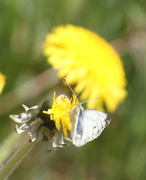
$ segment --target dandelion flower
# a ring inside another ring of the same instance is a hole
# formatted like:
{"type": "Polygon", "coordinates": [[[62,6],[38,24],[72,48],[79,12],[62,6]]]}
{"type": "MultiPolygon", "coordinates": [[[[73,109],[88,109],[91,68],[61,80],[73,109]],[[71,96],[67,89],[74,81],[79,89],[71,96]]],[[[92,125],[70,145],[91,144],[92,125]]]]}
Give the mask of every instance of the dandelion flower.
{"type": "Polygon", "coordinates": [[[47,110],[48,111],[43,111],[43,113],[50,115],[50,119],[54,121],[55,121],[56,129],[57,127],[58,131],[60,131],[60,127],[64,128],[63,129],[64,135],[66,139],[67,137],[67,132],[70,131],[71,131],[71,122],[69,118],[69,112],[72,108],[77,102],[76,98],[73,94],[73,103],[71,98],[69,101],[69,99],[66,95],[62,95],[56,96],[56,92],[54,92],[53,101],[53,103],[52,108],[47,110]]]}
{"type": "Polygon", "coordinates": [[[5,84],[5,77],[0,71],[0,95],[2,91],[5,84]]]}
{"type": "Polygon", "coordinates": [[[118,106],[124,99],[127,93],[125,89],[126,84],[125,73],[123,68],[123,64],[120,58],[116,52],[109,43],[95,33],[81,27],[70,25],[60,26],[53,29],[53,33],[48,34],[45,42],[43,47],[45,56],[48,56],[48,61],[55,69],[59,71],[58,74],[60,78],[66,77],[67,83],[76,85],[74,90],[77,94],[81,93],[80,97],[82,101],[88,99],[99,97],[98,101],[91,101],[87,102],[87,108],[98,108],[99,110],[103,110],[103,104],[106,104],[107,108],[110,112],[114,112],[118,106]]]}

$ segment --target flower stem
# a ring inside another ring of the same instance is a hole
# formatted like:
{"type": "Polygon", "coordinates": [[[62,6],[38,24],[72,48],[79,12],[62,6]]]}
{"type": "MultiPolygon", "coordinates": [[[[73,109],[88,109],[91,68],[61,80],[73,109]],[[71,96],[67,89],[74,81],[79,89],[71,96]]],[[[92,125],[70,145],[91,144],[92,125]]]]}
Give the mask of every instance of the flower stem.
{"type": "Polygon", "coordinates": [[[0,179],[7,179],[10,174],[16,169],[19,164],[24,158],[31,149],[33,147],[34,143],[30,143],[29,144],[28,139],[24,141],[16,152],[3,164],[0,170],[0,179]]]}

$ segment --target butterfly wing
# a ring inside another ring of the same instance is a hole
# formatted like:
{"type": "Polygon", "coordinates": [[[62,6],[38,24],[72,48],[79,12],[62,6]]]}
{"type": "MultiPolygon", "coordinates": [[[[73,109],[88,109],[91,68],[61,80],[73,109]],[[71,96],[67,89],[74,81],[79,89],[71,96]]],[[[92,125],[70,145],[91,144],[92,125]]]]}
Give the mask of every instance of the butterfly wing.
{"type": "Polygon", "coordinates": [[[69,115],[71,122],[72,127],[71,132],[71,136],[72,140],[73,140],[76,133],[77,119],[78,121],[79,113],[82,112],[84,110],[82,106],[81,107],[81,103],[79,103],[74,107],[72,108],[69,114],[69,115]]]}
{"type": "Polygon", "coordinates": [[[110,123],[111,119],[109,115],[103,112],[96,110],[84,110],[80,108],[79,113],[77,118],[76,123],[74,126],[75,129],[73,131],[74,133],[72,135],[73,144],[78,147],[79,147],[87,143],[88,142],[93,140],[99,136],[106,126],[110,123]]]}

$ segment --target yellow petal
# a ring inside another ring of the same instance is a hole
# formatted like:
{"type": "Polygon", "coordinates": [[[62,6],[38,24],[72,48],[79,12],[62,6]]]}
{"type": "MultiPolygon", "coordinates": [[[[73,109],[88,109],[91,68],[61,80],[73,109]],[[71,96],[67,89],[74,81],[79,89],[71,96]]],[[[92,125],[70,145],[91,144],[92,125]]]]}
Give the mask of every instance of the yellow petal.
{"type": "Polygon", "coordinates": [[[68,74],[72,69],[72,64],[69,65],[60,70],[59,71],[58,73],[59,77],[63,78],[64,76],[65,78],[66,74],[68,74]]]}
{"type": "Polygon", "coordinates": [[[79,81],[74,90],[76,93],[80,93],[85,87],[86,85],[86,81],[84,80],[80,80],[82,81],[79,81]]]}
{"type": "Polygon", "coordinates": [[[70,126],[71,123],[69,117],[62,117],[61,119],[61,123],[62,125],[65,138],[67,138],[67,130],[69,130],[70,132],[71,128],[71,124],[70,126]]]}
{"type": "Polygon", "coordinates": [[[59,132],[60,130],[60,118],[56,118],[55,121],[55,125],[59,132]]]}
{"type": "Polygon", "coordinates": [[[0,95],[2,91],[5,84],[5,80],[6,78],[0,71],[0,95]]]}
{"type": "Polygon", "coordinates": [[[82,93],[80,97],[82,101],[88,99],[89,96],[91,92],[91,87],[89,86],[87,86],[82,93]]]}

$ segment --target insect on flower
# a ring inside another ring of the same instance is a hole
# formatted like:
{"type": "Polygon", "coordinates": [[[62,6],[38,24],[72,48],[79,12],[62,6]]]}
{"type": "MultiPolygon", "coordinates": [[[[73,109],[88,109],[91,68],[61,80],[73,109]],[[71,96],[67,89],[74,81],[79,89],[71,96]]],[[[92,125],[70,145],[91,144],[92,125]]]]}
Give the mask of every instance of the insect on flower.
{"type": "Polygon", "coordinates": [[[60,96],[56,97],[56,92],[54,92],[53,103],[52,108],[47,111],[43,111],[43,113],[48,114],[50,115],[50,119],[54,121],[55,121],[56,128],[57,128],[59,132],[62,127],[65,138],[67,138],[67,132],[71,130],[71,134],[72,142],[75,146],[79,147],[87,143],[88,142],[93,140],[99,136],[106,126],[110,123],[111,119],[109,115],[103,112],[97,110],[91,109],[84,110],[82,106],[82,104],[86,102],[86,101],[82,103],[78,101],[77,97],[67,82],[65,78],[64,79],[65,83],[66,82],[73,94],[73,98],[69,100],[69,98],[65,95],[61,94],[60,96]]]}
{"type": "MultiPolygon", "coordinates": [[[[72,126],[71,130],[71,134],[72,142],[75,146],[79,147],[85,144],[90,141],[91,141],[98,137],[104,129],[110,122],[111,121],[111,117],[107,114],[103,112],[97,110],[91,109],[83,110],[85,109],[81,106],[84,102],[82,103],[78,101],[77,97],[65,79],[64,77],[64,79],[65,81],[69,87],[73,94],[76,99],[76,104],[73,105],[70,111],[69,116],[72,126]]],[[[95,99],[97,99],[96,97],[95,99]]]]}
{"type": "Polygon", "coordinates": [[[78,101],[77,97],[73,91],[70,86],[64,78],[65,81],[69,87],[73,94],[70,100],[67,95],[60,93],[54,92],[52,108],[49,104],[50,100],[52,100],[52,96],[47,99],[44,102],[41,107],[39,106],[28,107],[23,104],[25,111],[19,115],[10,115],[10,118],[16,122],[22,124],[19,128],[16,124],[16,130],[19,134],[23,133],[27,133],[30,137],[30,142],[34,142],[38,138],[43,141],[46,141],[46,147],[47,153],[56,149],[54,148],[59,148],[69,144],[64,142],[64,139],[70,141],[71,141],[68,137],[68,132],[71,132],[71,135],[72,142],[75,146],[80,147],[88,142],[93,140],[99,136],[106,126],[110,123],[111,119],[109,115],[103,112],[97,110],[91,109],[84,110],[82,106],[86,101],[82,103],[78,101]]]}

